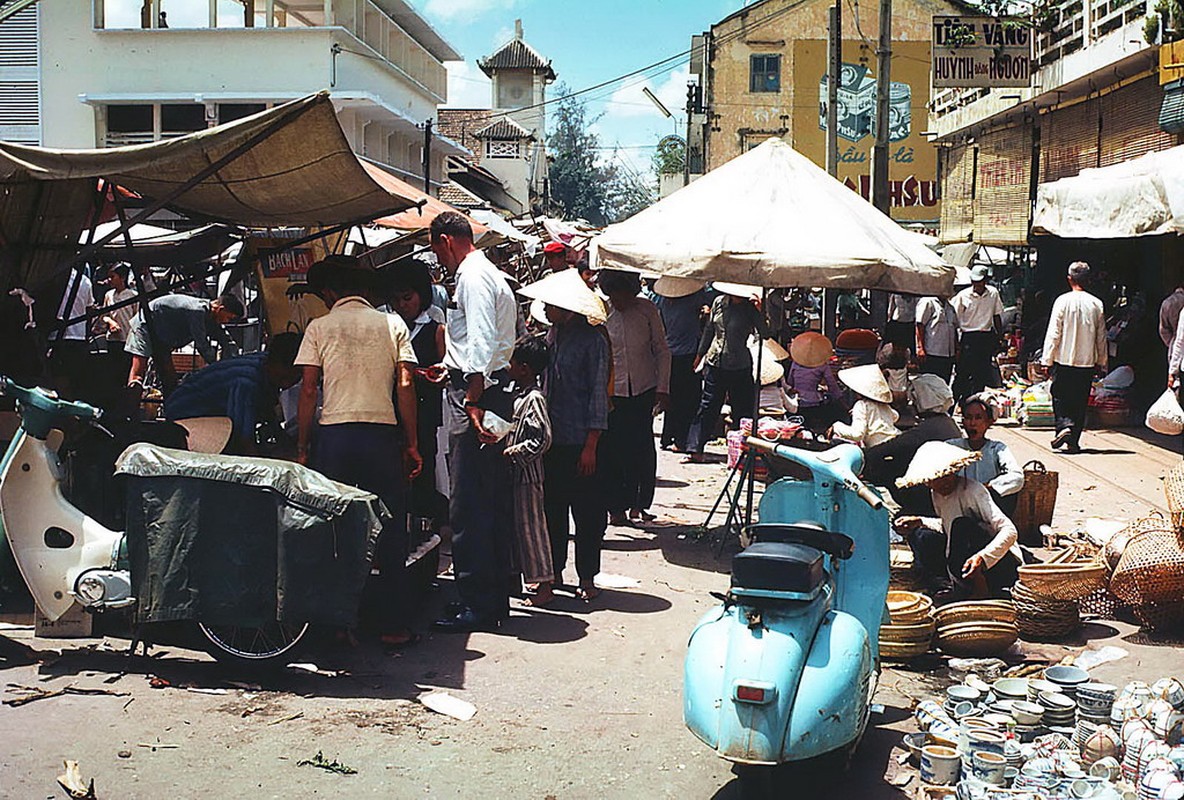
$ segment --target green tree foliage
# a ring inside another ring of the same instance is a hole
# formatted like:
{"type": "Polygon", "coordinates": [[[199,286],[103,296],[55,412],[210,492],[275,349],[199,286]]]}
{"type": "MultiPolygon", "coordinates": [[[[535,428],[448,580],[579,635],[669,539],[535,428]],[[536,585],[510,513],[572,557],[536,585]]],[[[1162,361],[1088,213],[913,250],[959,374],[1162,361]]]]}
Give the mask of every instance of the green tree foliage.
{"type": "Polygon", "coordinates": [[[562,98],[555,105],[551,130],[548,139],[548,149],[553,160],[549,168],[551,202],[562,216],[568,219],[584,219],[598,227],[626,218],[653,201],[653,189],[640,182],[629,171],[602,159],[599,138],[588,129],[597,120],[588,116],[585,103],[581,99],[567,96],[567,87],[559,86],[556,93],[562,98]]]}
{"type": "Polygon", "coordinates": [[[652,159],[653,171],[659,175],[677,174],[681,175],[684,171],[686,163],[686,143],[681,137],[673,136],[666,136],[658,144],[652,159]]]}

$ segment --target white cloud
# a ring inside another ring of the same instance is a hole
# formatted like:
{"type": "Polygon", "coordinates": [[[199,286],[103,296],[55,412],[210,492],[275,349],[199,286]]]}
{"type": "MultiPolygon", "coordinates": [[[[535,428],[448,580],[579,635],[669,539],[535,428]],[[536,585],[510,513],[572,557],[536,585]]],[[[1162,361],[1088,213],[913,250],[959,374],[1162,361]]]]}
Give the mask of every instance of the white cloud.
{"type": "Polygon", "coordinates": [[[489,108],[491,101],[491,81],[471,62],[457,61],[444,63],[448,74],[448,101],[445,107],[462,108],[489,108]]]}
{"type": "Polygon", "coordinates": [[[518,0],[427,0],[423,7],[426,15],[445,21],[466,17],[479,16],[492,11],[510,8],[518,4],[518,0]]]}

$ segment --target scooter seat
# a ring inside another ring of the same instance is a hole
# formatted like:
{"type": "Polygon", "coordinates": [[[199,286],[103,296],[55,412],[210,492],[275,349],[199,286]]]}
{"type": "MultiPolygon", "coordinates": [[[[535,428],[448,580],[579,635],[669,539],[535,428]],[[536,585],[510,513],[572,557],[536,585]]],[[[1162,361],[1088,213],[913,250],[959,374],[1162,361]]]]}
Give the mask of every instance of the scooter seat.
{"type": "Polygon", "coordinates": [[[756,542],[733,557],[731,588],[752,591],[789,592],[812,596],[826,580],[823,554],[818,549],[801,544],[778,542],[756,542]]]}
{"type": "Polygon", "coordinates": [[[760,523],[749,526],[748,531],[750,538],[755,541],[792,543],[801,544],[820,550],[834,558],[845,560],[852,556],[855,545],[854,540],[845,534],[826,530],[816,523],[808,522],[800,522],[795,524],[775,523],[760,523]]]}

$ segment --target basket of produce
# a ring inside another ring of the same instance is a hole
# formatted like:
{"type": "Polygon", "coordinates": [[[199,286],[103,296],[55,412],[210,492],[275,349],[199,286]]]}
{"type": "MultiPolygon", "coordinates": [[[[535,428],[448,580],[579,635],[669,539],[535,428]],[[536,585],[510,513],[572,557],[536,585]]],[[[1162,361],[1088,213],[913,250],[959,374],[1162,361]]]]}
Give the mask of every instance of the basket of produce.
{"type": "Polygon", "coordinates": [[[949,604],[938,609],[933,613],[939,627],[943,627],[955,624],[974,622],[999,622],[1014,623],[1016,615],[1015,607],[1009,600],[988,600],[984,601],[966,601],[949,604]]]}
{"type": "Polygon", "coordinates": [[[1018,638],[1018,630],[1015,624],[1003,622],[969,622],[945,626],[938,629],[935,641],[936,646],[948,655],[964,657],[981,657],[997,655],[1007,650],[1018,638]]]}
{"type": "Polygon", "coordinates": [[[1056,600],[1067,601],[1076,601],[1104,586],[1107,573],[1106,566],[1098,561],[1087,562],[1051,563],[1023,565],[1018,568],[1019,579],[1032,593],[1056,600]]]}

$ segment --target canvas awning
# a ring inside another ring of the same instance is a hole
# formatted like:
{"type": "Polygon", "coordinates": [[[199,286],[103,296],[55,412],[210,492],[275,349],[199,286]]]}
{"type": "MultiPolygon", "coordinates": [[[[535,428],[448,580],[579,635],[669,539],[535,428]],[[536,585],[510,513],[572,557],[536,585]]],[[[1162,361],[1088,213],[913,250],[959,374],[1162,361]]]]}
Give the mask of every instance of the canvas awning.
{"type": "Polygon", "coordinates": [[[950,296],[955,271],[923,243],[781,140],[772,138],[625,221],[608,227],[593,243],[598,266],[709,280],[721,280],[770,287],[870,288],[909,294],[950,296]]]}
{"type": "Polygon", "coordinates": [[[0,291],[17,285],[32,290],[44,285],[68,265],[76,250],[80,234],[95,204],[97,180],[104,179],[137,193],[150,207],[157,202],[186,216],[248,227],[287,226],[326,227],[368,220],[413,207],[418,201],[374,182],[353,153],[339,125],[328,92],[321,92],[230,123],[183,137],[150,144],[100,150],[57,150],[0,142],[0,291]]]}
{"type": "MultiPolygon", "coordinates": [[[[464,213],[444,202],[418,189],[375,164],[362,160],[361,165],[373,181],[393,193],[412,198],[421,206],[397,214],[385,216],[374,220],[376,225],[397,229],[407,232],[423,231],[429,228],[433,219],[440,214],[449,211],[464,213]]],[[[466,214],[474,233],[474,241],[489,231],[484,225],[466,214]]]]}
{"type": "Polygon", "coordinates": [[[1032,225],[1032,234],[1049,234],[1066,238],[1111,239],[1184,232],[1184,146],[1179,146],[1110,166],[1082,170],[1079,175],[1039,185],[1032,225]]]}
{"type": "MultiPolygon", "coordinates": [[[[132,225],[128,232],[132,241],[132,248],[128,250],[122,233],[102,248],[105,259],[123,261],[148,267],[157,266],[186,266],[205,261],[225,252],[239,237],[238,230],[218,222],[185,231],[176,231],[145,224],[132,225]]],[[[107,222],[96,225],[95,236],[96,240],[119,228],[119,222],[107,222]]],[[[89,231],[84,231],[79,241],[80,246],[86,244],[89,231]]]]}

